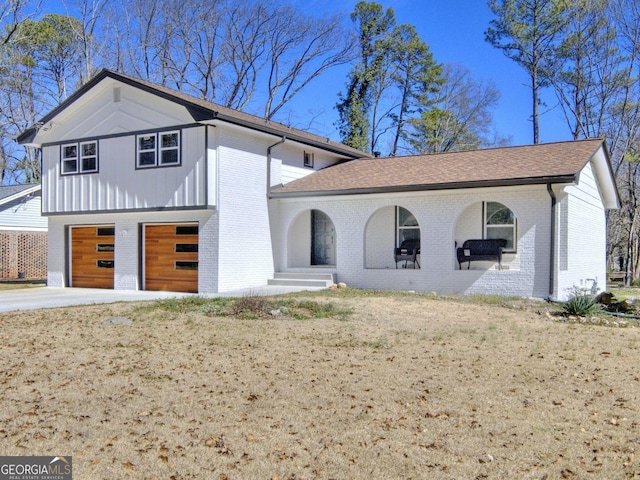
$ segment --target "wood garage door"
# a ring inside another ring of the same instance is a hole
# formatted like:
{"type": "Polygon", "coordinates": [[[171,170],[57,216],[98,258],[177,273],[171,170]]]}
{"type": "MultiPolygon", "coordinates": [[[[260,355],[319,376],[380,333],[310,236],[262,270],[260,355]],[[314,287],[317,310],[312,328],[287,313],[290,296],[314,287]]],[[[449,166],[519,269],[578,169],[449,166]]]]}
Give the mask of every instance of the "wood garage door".
{"type": "Polygon", "coordinates": [[[105,226],[79,227],[72,227],[70,231],[71,239],[71,286],[76,287],[112,289],[114,285],[114,253],[115,249],[114,238],[115,228],[111,225],[105,226]]]}
{"type": "Polygon", "coordinates": [[[145,271],[144,285],[146,290],[156,290],[197,293],[198,289],[198,224],[174,224],[172,225],[145,225],[144,235],[145,241],[145,271]]]}

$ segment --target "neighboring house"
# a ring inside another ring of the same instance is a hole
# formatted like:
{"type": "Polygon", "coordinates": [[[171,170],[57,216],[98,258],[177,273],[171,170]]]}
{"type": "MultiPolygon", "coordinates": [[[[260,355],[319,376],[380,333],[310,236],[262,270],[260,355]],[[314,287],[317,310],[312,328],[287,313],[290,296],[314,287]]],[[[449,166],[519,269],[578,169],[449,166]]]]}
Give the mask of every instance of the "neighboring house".
{"type": "Polygon", "coordinates": [[[480,292],[562,299],[573,285],[586,288],[605,286],[606,209],[619,207],[619,199],[606,148],[601,139],[422,156],[370,159],[365,153],[315,135],[229,109],[165,88],[105,70],[20,137],[19,142],[42,148],[43,212],[49,219],[49,285],[184,291],[211,293],[293,282],[322,273],[356,287],[447,292],[480,292]],[[455,251],[466,239],[504,238],[507,242],[500,270],[496,261],[474,261],[460,271],[455,251]],[[394,249],[405,239],[420,239],[419,269],[395,268],[394,249]]]}
{"type": "Polygon", "coordinates": [[[41,184],[29,184],[27,185],[0,186],[0,280],[31,279],[43,280],[47,275],[47,219],[41,216],[41,184]]]}

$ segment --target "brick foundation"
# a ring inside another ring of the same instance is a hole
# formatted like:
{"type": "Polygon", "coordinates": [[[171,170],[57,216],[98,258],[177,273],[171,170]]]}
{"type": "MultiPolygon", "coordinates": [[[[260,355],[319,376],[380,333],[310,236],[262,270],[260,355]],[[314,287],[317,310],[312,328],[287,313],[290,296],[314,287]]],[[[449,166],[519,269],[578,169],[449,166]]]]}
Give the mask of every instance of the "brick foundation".
{"type": "Polygon", "coordinates": [[[47,232],[39,232],[0,231],[0,280],[30,279],[37,280],[47,279],[47,232]]]}

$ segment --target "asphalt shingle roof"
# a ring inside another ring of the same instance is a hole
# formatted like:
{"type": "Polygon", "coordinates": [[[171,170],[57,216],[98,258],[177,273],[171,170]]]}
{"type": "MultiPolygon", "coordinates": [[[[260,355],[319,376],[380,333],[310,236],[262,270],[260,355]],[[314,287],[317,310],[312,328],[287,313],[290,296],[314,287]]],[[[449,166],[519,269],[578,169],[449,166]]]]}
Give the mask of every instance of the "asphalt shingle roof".
{"type": "Polygon", "coordinates": [[[604,144],[602,139],[583,140],[523,146],[493,148],[480,150],[398,157],[359,159],[330,167],[289,183],[272,191],[274,197],[328,194],[337,194],[438,189],[465,188],[477,186],[506,185],[572,181],[596,152],[604,144]]]}
{"type": "Polygon", "coordinates": [[[0,186],[0,200],[13,196],[22,192],[31,189],[36,185],[32,184],[26,184],[23,185],[0,186]]]}

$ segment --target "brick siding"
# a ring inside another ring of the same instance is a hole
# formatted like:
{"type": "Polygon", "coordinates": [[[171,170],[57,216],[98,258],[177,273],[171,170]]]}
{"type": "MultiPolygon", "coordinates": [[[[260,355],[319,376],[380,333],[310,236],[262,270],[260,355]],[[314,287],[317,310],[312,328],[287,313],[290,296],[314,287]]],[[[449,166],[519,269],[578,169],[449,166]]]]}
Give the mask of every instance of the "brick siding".
{"type": "Polygon", "coordinates": [[[21,278],[28,279],[39,280],[47,278],[47,232],[39,232],[0,231],[0,280],[13,280],[21,278]]]}

